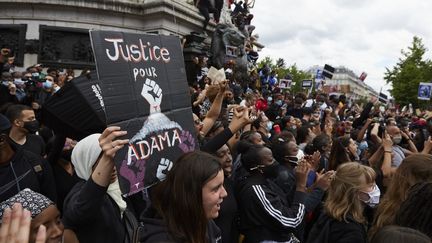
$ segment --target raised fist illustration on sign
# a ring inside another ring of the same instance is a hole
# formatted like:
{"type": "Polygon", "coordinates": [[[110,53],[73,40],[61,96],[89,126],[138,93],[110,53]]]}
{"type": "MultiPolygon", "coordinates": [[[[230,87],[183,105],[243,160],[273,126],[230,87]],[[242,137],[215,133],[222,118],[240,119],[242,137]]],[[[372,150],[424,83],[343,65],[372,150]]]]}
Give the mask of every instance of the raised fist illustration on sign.
{"type": "Polygon", "coordinates": [[[173,164],[169,159],[162,158],[158,166],[157,171],[156,177],[161,181],[165,179],[167,174],[171,169],[173,164]]]}
{"type": "Polygon", "coordinates": [[[143,83],[143,88],[141,92],[141,95],[147,100],[150,105],[150,114],[154,113],[159,112],[161,111],[160,106],[162,99],[162,90],[156,82],[147,78],[144,84],[143,83]]]}

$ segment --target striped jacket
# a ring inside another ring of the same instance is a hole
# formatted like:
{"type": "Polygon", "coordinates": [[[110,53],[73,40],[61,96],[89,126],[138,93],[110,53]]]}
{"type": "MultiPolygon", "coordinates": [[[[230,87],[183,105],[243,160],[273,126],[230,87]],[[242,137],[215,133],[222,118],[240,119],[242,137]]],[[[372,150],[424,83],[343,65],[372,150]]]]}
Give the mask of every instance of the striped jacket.
{"type": "Polygon", "coordinates": [[[266,179],[260,174],[255,174],[238,183],[236,187],[238,198],[240,213],[240,230],[245,235],[245,239],[244,243],[257,243],[266,241],[287,242],[295,242],[294,234],[303,221],[305,210],[304,202],[305,198],[305,193],[296,191],[293,199],[289,199],[283,191],[273,182],[266,179]],[[287,202],[292,202],[291,205],[287,202]]]}

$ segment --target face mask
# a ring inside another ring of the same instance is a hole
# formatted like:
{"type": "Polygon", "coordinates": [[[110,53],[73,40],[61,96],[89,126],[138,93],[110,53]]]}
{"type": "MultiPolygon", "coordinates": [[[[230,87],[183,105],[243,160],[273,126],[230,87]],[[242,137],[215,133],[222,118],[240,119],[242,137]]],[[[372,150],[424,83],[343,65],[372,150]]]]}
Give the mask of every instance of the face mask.
{"type": "Polygon", "coordinates": [[[273,127],[273,122],[272,121],[268,121],[266,125],[266,127],[267,131],[271,131],[273,127]]]}
{"type": "Polygon", "coordinates": [[[266,178],[272,178],[277,177],[278,173],[278,167],[279,163],[276,161],[275,161],[270,165],[266,166],[262,168],[263,173],[266,178]]]}
{"type": "Polygon", "coordinates": [[[53,84],[51,81],[45,81],[43,84],[43,88],[46,89],[51,89],[53,84]]]}
{"type": "Polygon", "coordinates": [[[283,103],[282,100],[278,100],[274,103],[277,104],[278,106],[282,106],[283,103]]]}
{"type": "Polygon", "coordinates": [[[296,156],[298,160],[299,161],[303,159],[304,157],[304,152],[300,149],[299,148],[297,155],[296,156]]]}
{"type": "Polygon", "coordinates": [[[376,184],[375,184],[374,188],[372,192],[368,192],[369,199],[366,201],[362,201],[365,203],[369,206],[373,208],[377,206],[379,204],[380,198],[380,190],[376,184]]]}
{"type": "Polygon", "coordinates": [[[401,142],[402,138],[403,137],[401,137],[397,136],[399,137],[393,137],[393,139],[392,139],[394,144],[399,144],[401,142]]]}
{"type": "Polygon", "coordinates": [[[56,93],[59,89],[60,91],[60,87],[58,86],[57,85],[54,89],[54,93],[56,93]]]}
{"type": "Polygon", "coordinates": [[[9,86],[9,82],[7,81],[2,81],[2,85],[7,86],[9,86]]]}
{"type": "Polygon", "coordinates": [[[32,121],[24,122],[24,128],[29,131],[28,132],[32,134],[36,133],[39,129],[39,122],[36,120],[32,121]]]}
{"type": "Polygon", "coordinates": [[[37,78],[39,77],[39,73],[37,72],[33,73],[32,72],[32,77],[37,78]]]}
{"type": "Polygon", "coordinates": [[[17,78],[19,79],[14,79],[14,84],[19,85],[23,85],[25,82],[21,79],[17,78]]]}

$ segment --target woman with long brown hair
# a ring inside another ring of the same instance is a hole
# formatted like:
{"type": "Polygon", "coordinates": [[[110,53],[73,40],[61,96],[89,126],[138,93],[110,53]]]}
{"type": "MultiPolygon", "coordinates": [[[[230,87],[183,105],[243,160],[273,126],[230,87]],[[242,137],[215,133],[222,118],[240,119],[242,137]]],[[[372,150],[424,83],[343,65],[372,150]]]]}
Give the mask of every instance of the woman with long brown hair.
{"type": "Polygon", "coordinates": [[[432,180],[432,155],[428,154],[414,154],[404,159],[391,179],[391,182],[377,210],[375,217],[373,226],[369,233],[372,237],[378,230],[384,226],[389,225],[394,223],[395,217],[400,208],[401,203],[407,199],[408,191],[414,184],[421,182],[427,182],[432,180]]]}
{"type": "Polygon", "coordinates": [[[356,162],[348,162],[340,165],[337,170],[328,190],[328,196],[324,205],[324,211],[313,227],[308,237],[308,243],[327,242],[331,243],[344,242],[362,243],[367,241],[367,235],[365,225],[367,221],[364,215],[365,205],[374,206],[379,202],[380,191],[375,183],[375,172],[372,168],[360,164],[356,162]]]}
{"type": "Polygon", "coordinates": [[[184,155],[178,159],[167,176],[166,180],[154,188],[151,194],[151,198],[153,209],[147,212],[147,218],[143,218],[144,228],[144,234],[141,238],[141,242],[171,242],[194,243],[214,243],[220,240],[220,231],[212,219],[218,217],[221,203],[227,194],[223,186],[224,178],[222,167],[217,158],[207,153],[196,151],[184,155]]]}
{"type": "Polygon", "coordinates": [[[328,170],[336,170],[341,164],[346,162],[357,161],[358,157],[356,153],[357,151],[357,145],[354,140],[347,136],[337,137],[333,142],[329,158],[329,166],[328,170]]]}

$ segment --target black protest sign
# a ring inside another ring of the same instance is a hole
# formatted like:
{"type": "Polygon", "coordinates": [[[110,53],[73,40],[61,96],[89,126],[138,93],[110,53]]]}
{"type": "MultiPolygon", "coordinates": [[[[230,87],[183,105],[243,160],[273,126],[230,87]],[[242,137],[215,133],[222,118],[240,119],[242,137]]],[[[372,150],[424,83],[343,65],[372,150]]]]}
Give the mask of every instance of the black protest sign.
{"type": "Polygon", "coordinates": [[[331,66],[327,64],[325,64],[323,72],[323,76],[328,77],[326,78],[332,79],[334,71],[336,71],[334,70],[336,69],[331,66]]]}
{"type": "Polygon", "coordinates": [[[303,80],[302,83],[302,88],[308,88],[312,87],[312,82],[314,81],[310,80],[303,80]]]}
{"type": "Polygon", "coordinates": [[[170,36],[145,35],[106,31],[91,31],[90,33],[95,56],[97,69],[104,100],[107,124],[117,125],[128,132],[129,144],[117,153],[115,159],[121,190],[124,195],[130,195],[163,180],[175,161],[182,154],[194,150],[197,144],[196,142],[190,102],[190,97],[186,79],[183,55],[178,37],[170,36]]]}

